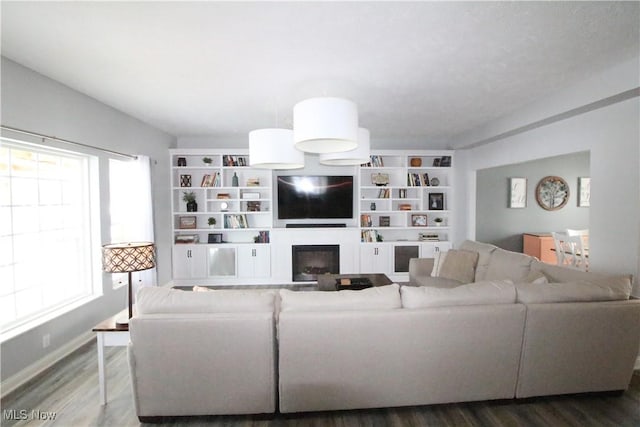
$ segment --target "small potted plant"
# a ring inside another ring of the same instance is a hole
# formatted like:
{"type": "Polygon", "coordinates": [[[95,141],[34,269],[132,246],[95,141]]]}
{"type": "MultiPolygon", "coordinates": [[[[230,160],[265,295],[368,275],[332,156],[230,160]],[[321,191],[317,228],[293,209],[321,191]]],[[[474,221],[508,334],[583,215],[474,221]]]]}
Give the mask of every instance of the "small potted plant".
{"type": "Polygon", "coordinates": [[[214,217],[209,217],[208,220],[208,224],[210,228],[215,228],[216,220],[214,217]]]}
{"type": "Polygon", "coordinates": [[[436,225],[437,226],[441,226],[443,224],[444,220],[443,218],[439,217],[438,217],[434,219],[434,221],[436,225]]]}
{"type": "Polygon", "coordinates": [[[204,165],[210,166],[212,162],[212,158],[208,157],[205,157],[201,160],[206,164],[204,165]]]}
{"type": "Polygon", "coordinates": [[[197,206],[196,197],[194,192],[184,192],[183,199],[183,200],[186,204],[187,210],[187,212],[197,212],[197,206]]]}

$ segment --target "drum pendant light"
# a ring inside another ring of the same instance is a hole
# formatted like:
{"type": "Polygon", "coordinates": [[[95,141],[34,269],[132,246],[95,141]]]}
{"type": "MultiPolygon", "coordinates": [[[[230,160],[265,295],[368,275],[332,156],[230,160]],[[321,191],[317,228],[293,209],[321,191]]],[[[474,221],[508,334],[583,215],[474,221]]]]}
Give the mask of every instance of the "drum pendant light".
{"type": "Polygon", "coordinates": [[[326,153],[320,154],[319,159],[320,163],[326,165],[358,165],[366,163],[370,161],[370,132],[364,128],[358,128],[358,147],[350,151],[333,153],[326,153]]]}
{"type": "Polygon", "coordinates": [[[358,128],[358,113],[356,103],[342,98],[323,97],[307,99],[296,104],[293,109],[294,141],[296,148],[302,151],[312,153],[328,153],[349,151],[357,148],[358,128]]]}
{"type": "Polygon", "coordinates": [[[249,162],[251,167],[266,169],[298,169],[304,167],[304,153],[295,148],[293,141],[293,131],[288,129],[269,128],[256,130],[249,132],[249,162]]]}

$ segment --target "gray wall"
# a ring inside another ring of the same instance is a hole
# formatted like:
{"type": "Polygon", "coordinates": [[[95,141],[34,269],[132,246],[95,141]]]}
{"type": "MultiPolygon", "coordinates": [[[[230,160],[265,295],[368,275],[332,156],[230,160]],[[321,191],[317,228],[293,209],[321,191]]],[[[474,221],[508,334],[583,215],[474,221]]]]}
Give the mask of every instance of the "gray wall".
{"type": "Polygon", "coordinates": [[[640,86],[640,57],[632,61],[625,62],[553,95],[484,129],[473,132],[480,141],[493,133],[495,141],[488,143],[477,143],[468,149],[457,151],[456,208],[460,215],[456,224],[460,231],[459,240],[476,237],[476,172],[484,169],[579,152],[590,151],[590,169],[592,197],[589,212],[590,248],[590,270],[596,272],[634,275],[634,295],[640,295],[640,244],[640,185],[638,162],[640,155],[640,99],[637,94],[640,86]],[[616,102],[615,95],[635,88],[635,97],[616,102]],[[545,120],[570,109],[575,114],[556,120],[545,120]],[[536,126],[527,126],[532,120],[539,120],[536,126]],[[612,96],[611,102],[597,102],[612,96]],[[593,108],[581,109],[585,105],[593,108]]]}
{"type": "Polygon", "coordinates": [[[522,232],[539,232],[562,231],[567,228],[586,229],[589,225],[589,207],[577,207],[578,177],[590,176],[589,151],[509,165],[479,170],[476,179],[476,239],[483,242],[489,242],[508,250],[521,252],[523,248],[522,241],[522,232]],[[535,197],[535,188],[540,179],[549,175],[562,177],[570,187],[569,201],[562,209],[554,211],[546,211],[539,206],[535,197]],[[527,207],[523,209],[508,209],[510,176],[527,178],[527,207]]]}
{"type": "MultiPolygon", "coordinates": [[[[22,66],[3,57],[1,65],[1,100],[2,124],[13,127],[80,142],[124,153],[148,155],[152,161],[152,179],[156,244],[158,249],[158,281],[161,285],[171,280],[171,236],[165,231],[171,228],[169,180],[168,149],[175,146],[175,137],[164,133],[72,89],[22,66]]],[[[88,333],[96,324],[126,307],[126,287],[112,289],[110,275],[103,274],[102,295],[86,304],[6,341],[1,344],[1,376],[2,382],[44,358],[50,357],[70,342],[88,333]],[[41,337],[45,334],[50,334],[51,345],[43,350],[41,337]]],[[[99,158],[101,194],[101,227],[102,241],[95,244],[103,244],[109,242],[108,155],[95,151],[99,158]]],[[[29,137],[19,137],[15,134],[2,132],[4,136],[27,140],[29,137]]]]}

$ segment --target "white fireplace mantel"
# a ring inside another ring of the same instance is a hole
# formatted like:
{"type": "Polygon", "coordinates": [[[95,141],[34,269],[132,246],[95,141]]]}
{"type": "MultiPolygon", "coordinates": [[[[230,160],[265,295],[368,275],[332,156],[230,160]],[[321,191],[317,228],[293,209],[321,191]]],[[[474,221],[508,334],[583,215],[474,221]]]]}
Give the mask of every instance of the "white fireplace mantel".
{"type": "Polygon", "coordinates": [[[292,245],[340,245],[340,266],[342,274],[359,273],[359,228],[326,228],[277,228],[271,230],[272,264],[272,278],[281,283],[292,283],[292,245]]]}

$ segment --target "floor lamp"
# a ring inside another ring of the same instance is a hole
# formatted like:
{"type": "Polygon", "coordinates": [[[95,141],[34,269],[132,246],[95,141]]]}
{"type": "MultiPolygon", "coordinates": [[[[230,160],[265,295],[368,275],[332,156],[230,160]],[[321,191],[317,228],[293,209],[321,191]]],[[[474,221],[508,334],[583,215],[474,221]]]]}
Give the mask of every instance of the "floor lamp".
{"type": "Polygon", "coordinates": [[[128,321],[133,315],[133,309],[132,272],[145,270],[154,268],[156,264],[155,260],[156,256],[154,243],[149,242],[133,242],[129,243],[123,243],[107,244],[102,247],[102,257],[103,271],[110,273],[128,273],[128,317],[124,320],[116,320],[116,327],[123,327],[128,326],[128,321]]]}

